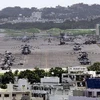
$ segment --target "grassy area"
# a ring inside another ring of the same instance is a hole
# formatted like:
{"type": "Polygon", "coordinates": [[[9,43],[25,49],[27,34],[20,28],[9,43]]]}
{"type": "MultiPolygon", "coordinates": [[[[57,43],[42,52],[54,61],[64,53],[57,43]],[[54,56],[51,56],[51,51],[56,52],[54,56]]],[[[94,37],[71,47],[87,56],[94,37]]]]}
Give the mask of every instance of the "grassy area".
{"type": "Polygon", "coordinates": [[[79,35],[88,34],[95,34],[95,30],[93,29],[94,30],[90,29],[68,29],[63,31],[66,33],[70,33],[79,35]]]}
{"type": "Polygon", "coordinates": [[[21,36],[22,35],[20,30],[7,29],[5,29],[6,36],[14,36],[12,37],[17,36],[21,36]]]}
{"type": "MultiPolygon", "coordinates": [[[[70,29],[62,30],[58,28],[51,28],[53,29],[45,30],[45,31],[47,34],[58,35],[61,33],[65,33],[78,35],[89,34],[95,34],[95,29],[70,29]]],[[[6,36],[14,36],[12,37],[17,36],[22,36],[27,35],[25,36],[29,35],[27,36],[32,35],[34,34],[32,33],[37,33],[37,34],[42,32],[43,31],[36,28],[32,28],[30,29],[16,30],[11,29],[7,29],[3,32],[7,34],[6,36]]]]}
{"type": "Polygon", "coordinates": [[[40,30],[36,28],[33,28],[29,29],[23,30],[29,33],[40,33],[40,30]]]}
{"type": "Polygon", "coordinates": [[[48,30],[47,29],[47,33],[58,34],[62,31],[61,29],[57,28],[53,28],[48,30]]]}
{"type": "Polygon", "coordinates": [[[19,30],[7,29],[5,29],[6,36],[14,36],[12,37],[18,36],[22,36],[27,35],[25,36],[29,35],[27,36],[32,35],[34,34],[32,33],[40,33],[40,30],[36,28],[30,28],[32,29],[27,29],[19,30]]]}
{"type": "Polygon", "coordinates": [[[5,32],[8,33],[20,33],[22,31],[18,30],[8,29],[5,29],[5,32]]]}
{"type": "Polygon", "coordinates": [[[52,34],[55,35],[59,34],[60,33],[66,33],[78,35],[89,34],[95,34],[95,29],[70,29],[62,30],[58,28],[53,28],[49,30],[47,30],[47,32],[52,34]]]}

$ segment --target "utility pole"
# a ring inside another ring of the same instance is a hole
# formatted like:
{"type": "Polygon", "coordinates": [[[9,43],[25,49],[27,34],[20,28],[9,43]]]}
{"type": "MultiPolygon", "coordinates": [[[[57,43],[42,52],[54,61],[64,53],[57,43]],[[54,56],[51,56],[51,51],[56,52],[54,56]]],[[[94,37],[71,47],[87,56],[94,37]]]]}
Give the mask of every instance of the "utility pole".
{"type": "MultiPolygon", "coordinates": [[[[48,52],[46,50],[45,55],[45,62],[46,66],[45,64],[46,68],[46,72],[47,72],[48,64],[48,52]]],[[[46,76],[48,76],[47,73],[46,76]]]]}

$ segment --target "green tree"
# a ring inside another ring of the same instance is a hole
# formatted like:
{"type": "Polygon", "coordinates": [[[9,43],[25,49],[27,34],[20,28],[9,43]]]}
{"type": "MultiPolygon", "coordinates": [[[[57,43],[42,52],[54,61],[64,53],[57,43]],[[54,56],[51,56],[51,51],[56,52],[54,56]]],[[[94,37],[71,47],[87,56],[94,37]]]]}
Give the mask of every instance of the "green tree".
{"type": "Polygon", "coordinates": [[[30,83],[39,82],[40,80],[40,78],[34,71],[26,70],[25,71],[21,71],[18,76],[20,78],[27,78],[30,83]]]}
{"type": "Polygon", "coordinates": [[[17,69],[14,73],[14,76],[18,76],[19,71],[17,69]]]}
{"type": "Polygon", "coordinates": [[[2,84],[1,83],[0,88],[5,89],[7,88],[7,85],[6,84],[2,84]]]}
{"type": "Polygon", "coordinates": [[[60,83],[61,81],[61,77],[63,72],[64,74],[64,70],[63,69],[59,67],[54,67],[56,68],[51,68],[49,71],[49,75],[52,76],[58,76],[60,79],[60,83]]]}
{"type": "Polygon", "coordinates": [[[38,78],[43,78],[46,74],[47,73],[43,70],[36,67],[34,71],[35,73],[36,74],[40,77],[38,78]]]}
{"type": "Polygon", "coordinates": [[[88,67],[88,70],[91,71],[100,71],[100,62],[97,62],[92,65],[88,67]]]}
{"type": "Polygon", "coordinates": [[[8,82],[14,83],[14,76],[12,72],[10,71],[3,74],[5,75],[2,75],[2,83],[5,84],[10,83],[8,82]]]}

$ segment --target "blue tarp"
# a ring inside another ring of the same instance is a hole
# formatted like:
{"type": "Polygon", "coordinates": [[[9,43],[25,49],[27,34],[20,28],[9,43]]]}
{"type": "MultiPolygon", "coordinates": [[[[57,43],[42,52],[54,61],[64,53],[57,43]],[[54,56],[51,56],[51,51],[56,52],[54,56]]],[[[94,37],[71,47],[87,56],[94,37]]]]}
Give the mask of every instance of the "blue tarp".
{"type": "Polygon", "coordinates": [[[93,79],[86,79],[87,87],[87,88],[96,89],[100,89],[100,78],[95,78],[93,79]]]}

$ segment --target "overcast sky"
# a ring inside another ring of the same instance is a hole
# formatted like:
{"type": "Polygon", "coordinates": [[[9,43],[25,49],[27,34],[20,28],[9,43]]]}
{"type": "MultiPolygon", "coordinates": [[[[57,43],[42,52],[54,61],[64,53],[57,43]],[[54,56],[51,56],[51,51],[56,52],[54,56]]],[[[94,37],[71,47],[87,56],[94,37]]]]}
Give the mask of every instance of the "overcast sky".
{"type": "Polygon", "coordinates": [[[39,8],[48,7],[54,7],[58,5],[65,6],[66,8],[66,6],[78,3],[93,4],[100,4],[100,0],[1,0],[0,5],[0,10],[6,7],[12,7],[16,6],[25,7],[30,7],[28,8],[35,7],[39,8]]]}

